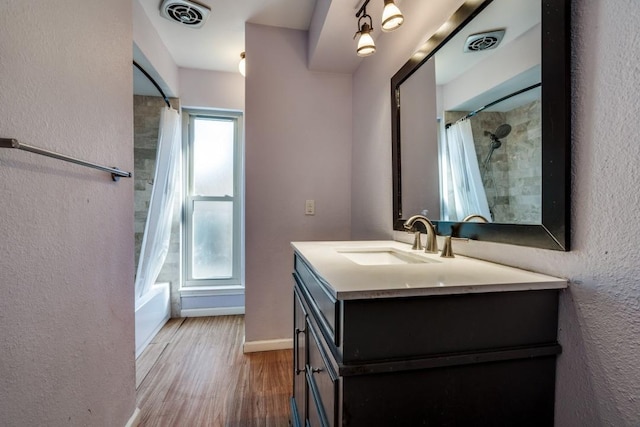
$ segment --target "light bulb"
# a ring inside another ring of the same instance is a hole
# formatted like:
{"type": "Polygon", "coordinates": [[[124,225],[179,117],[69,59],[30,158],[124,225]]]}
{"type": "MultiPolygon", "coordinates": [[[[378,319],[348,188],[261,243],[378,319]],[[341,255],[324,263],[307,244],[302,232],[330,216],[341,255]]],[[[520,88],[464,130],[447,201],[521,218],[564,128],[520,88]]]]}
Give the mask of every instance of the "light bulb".
{"type": "Polygon", "coordinates": [[[246,75],[246,57],[245,52],[242,52],[240,55],[241,59],[238,65],[238,68],[240,73],[244,78],[246,75]]]}
{"type": "Polygon", "coordinates": [[[381,26],[383,31],[387,32],[392,31],[396,29],[403,24],[404,18],[400,10],[395,4],[393,0],[384,0],[385,5],[383,10],[382,17],[382,22],[381,26]]]}
{"type": "Polygon", "coordinates": [[[370,34],[371,30],[369,24],[365,23],[362,27],[358,41],[357,48],[357,55],[363,57],[369,56],[375,53],[376,49],[374,41],[370,34]]]}

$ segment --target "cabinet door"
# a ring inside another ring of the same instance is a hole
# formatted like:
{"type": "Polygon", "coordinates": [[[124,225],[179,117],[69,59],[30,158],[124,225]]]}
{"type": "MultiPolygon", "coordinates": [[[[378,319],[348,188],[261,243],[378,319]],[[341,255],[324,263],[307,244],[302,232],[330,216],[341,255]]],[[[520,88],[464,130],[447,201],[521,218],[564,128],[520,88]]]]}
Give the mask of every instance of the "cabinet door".
{"type": "Polygon", "coordinates": [[[327,355],[320,340],[320,336],[308,322],[307,328],[308,334],[308,362],[306,367],[306,371],[309,392],[308,409],[308,419],[311,427],[332,427],[338,425],[336,420],[337,410],[337,406],[338,379],[332,368],[327,355]]]}
{"type": "Polygon", "coordinates": [[[296,289],[294,292],[294,329],[293,333],[294,345],[293,405],[292,412],[293,422],[294,426],[303,426],[306,418],[307,398],[306,399],[307,390],[305,374],[305,367],[307,362],[306,351],[307,331],[306,326],[307,322],[306,318],[307,316],[296,289]]]}

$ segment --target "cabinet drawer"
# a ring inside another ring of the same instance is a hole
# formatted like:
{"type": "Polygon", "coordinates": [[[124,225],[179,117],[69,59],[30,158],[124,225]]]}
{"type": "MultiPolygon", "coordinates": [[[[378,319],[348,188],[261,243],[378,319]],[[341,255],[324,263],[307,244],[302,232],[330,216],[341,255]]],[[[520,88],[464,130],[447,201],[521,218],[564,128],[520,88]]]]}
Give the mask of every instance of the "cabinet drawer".
{"type": "Polygon", "coordinates": [[[339,304],[333,296],[327,291],[326,287],[316,276],[302,259],[296,256],[294,262],[295,271],[294,275],[304,293],[312,310],[314,315],[324,332],[336,346],[340,344],[338,335],[339,327],[339,304]]]}
{"type": "Polygon", "coordinates": [[[342,338],[342,363],[349,364],[367,363],[373,361],[406,360],[448,354],[484,352],[495,350],[545,346],[557,344],[557,326],[558,290],[538,290],[534,291],[502,292],[399,298],[386,298],[363,300],[348,300],[343,303],[342,338]]]}
{"type": "Polygon", "coordinates": [[[324,427],[337,426],[336,418],[337,408],[338,378],[331,365],[328,357],[322,346],[320,336],[309,323],[307,329],[309,333],[308,354],[308,363],[306,367],[307,380],[310,393],[309,398],[309,420],[312,427],[320,426],[324,427]]]}

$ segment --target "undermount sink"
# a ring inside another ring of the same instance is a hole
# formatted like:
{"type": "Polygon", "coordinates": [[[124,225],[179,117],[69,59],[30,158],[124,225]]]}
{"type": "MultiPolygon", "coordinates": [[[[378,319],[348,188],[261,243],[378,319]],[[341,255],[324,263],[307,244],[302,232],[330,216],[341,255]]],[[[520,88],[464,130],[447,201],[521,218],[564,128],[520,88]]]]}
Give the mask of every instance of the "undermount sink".
{"type": "Polygon", "coordinates": [[[439,261],[434,260],[414,254],[409,253],[390,248],[350,248],[346,249],[338,249],[337,252],[348,259],[360,265],[390,265],[407,264],[430,263],[438,263],[439,261]]]}

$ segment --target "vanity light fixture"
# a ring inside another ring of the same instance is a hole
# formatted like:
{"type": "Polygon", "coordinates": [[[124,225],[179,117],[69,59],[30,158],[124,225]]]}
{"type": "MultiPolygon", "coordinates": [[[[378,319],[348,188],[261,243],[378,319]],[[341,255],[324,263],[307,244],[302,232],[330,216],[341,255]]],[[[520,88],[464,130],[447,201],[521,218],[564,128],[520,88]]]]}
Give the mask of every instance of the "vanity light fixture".
{"type": "Polygon", "coordinates": [[[394,0],[384,0],[384,7],[382,15],[382,21],[381,26],[383,31],[388,32],[392,31],[396,29],[402,25],[404,18],[399,8],[395,5],[394,0]]]}
{"type": "Polygon", "coordinates": [[[244,78],[246,75],[246,56],[245,52],[241,52],[240,56],[241,58],[240,63],[239,61],[238,68],[240,73],[244,78]]]}
{"type": "Polygon", "coordinates": [[[370,56],[377,50],[373,39],[370,34],[373,29],[371,16],[367,14],[366,9],[369,0],[366,0],[355,16],[358,18],[358,29],[354,36],[354,40],[358,36],[357,51],[357,55],[363,57],[370,56]]]}

